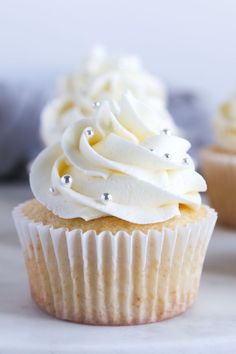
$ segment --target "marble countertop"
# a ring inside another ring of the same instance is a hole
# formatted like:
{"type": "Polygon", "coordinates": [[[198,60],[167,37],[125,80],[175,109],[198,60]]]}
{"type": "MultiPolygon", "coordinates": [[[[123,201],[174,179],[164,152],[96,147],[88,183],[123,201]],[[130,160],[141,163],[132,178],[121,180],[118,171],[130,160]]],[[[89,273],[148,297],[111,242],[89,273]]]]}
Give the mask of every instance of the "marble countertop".
{"type": "Polygon", "coordinates": [[[11,217],[11,210],[13,206],[31,196],[29,189],[25,186],[19,185],[0,185],[0,354],[56,354],[79,353],[83,354],[92,353],[116,354],[120,353],[139,354],[165,354],[169,353],[182,354],[236,353],[236,231],[229,230],[217,227],[212,238],[204,268],[199,297],[194,307],[185,314],[173,319],[154,324],[146,325],[119,327],[101,327],[75,324],[54,319],[40,311],[33,303],[30,298],[26,274],[24,267],[22,254],[11,217]]]}

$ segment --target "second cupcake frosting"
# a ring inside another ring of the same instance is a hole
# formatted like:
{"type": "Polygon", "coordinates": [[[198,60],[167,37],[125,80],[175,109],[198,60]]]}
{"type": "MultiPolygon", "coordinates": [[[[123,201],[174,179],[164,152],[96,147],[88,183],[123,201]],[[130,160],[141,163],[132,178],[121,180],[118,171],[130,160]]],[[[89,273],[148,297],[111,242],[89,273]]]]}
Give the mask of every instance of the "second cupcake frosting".
{"type": "Polygon", "coordinates": [[[232,99],[228,101],[221,105],[213,121],[213,126],[217,143],[224,149],[236,153],[236,94],[232,99]]]}
{"type": "Polygon", "coordinates": [[[180,214],[180,204],[195,208],[202,204],[199,192],[207,190],[204,179],[194,170],[193,162],[187,152],[190,147],[189,141],[172,135],[165,128],[165,122],[159,119],[152,110],[135,99],[131,95],[125,94],[117,105],[106,100],[97,111],[95,117],[78,120],[70,125],[63,135],[61,142],[45,149],[38,157],[33,164],[30,179],[32,191],[38,200],[55,214],[66,219],[79,217],[89,220],[104,216],[111,215],[127,221],[139,224],[145,224],[165,221],[180,214]]]}
{"type": "MultiPolygon", "coordinates": [[[[162,82],[144,70],[140,61],[136,56],[130,55],[122,56],[110,55],[101,47],[95,47],[92,51],[82,67],[79,71],[67,76],[62,82],[60,89],[61,94],[67,94],[76,95],[74,97],[85,96],[92,101],[110,99],[119,100],[124,92],[128,89],[137,98],[154,104],[157,99],[166,102],[166,91],[162,82]]],[[[86,101],[82,103],[86,106],[86,101]]]]}
{"type": "MultiPolygon", "coordinates": [[[[62,82],[59,96],[47,104],[42,113],[40,130],[43,142],[47,146],[59,140],[66,127],[73,121],[86,117],[91,117],[93,114],[93,102],[107,100],[119,100],[124,92],[128,90],[137,98],[157,109],[165,105],[166,99],[166,94],[164,86],[160,80],[146,72],[138,59],[134,56],[115,56],[109,55],[106,51],[101,48],[95,48],[79,71],[69,75],[62,82]]],[[[170,116],[167,118],[173,122],[170,116]]]]}

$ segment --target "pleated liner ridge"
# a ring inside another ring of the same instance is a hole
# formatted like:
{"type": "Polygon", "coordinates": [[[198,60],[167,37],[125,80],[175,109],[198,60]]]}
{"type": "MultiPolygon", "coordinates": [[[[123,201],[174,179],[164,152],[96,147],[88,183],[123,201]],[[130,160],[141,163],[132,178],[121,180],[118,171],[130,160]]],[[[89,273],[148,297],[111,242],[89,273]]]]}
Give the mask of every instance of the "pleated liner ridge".
{"type": "Polygon", "coordinates": [[[33,300],[45,311],[61,319],[90,324],[116,325],[139,324],[159,321],[180,314],[192,305],[197,295],[205,253],[216,221],[216,214],[212,209],[208,208],[208,216],[199,222],[172,230],[163,228],[162,231],[150,230],[146,235],[137,230],[130,234],[121,231],[114,234],[108,231],[97,234],[92,230],[83,233],[79,230],[69,231],[63,228],[57,229],[34,222],[28,219],[21,213],[22,204],[13,210],[13,214],[24,254],[33,300]]]}

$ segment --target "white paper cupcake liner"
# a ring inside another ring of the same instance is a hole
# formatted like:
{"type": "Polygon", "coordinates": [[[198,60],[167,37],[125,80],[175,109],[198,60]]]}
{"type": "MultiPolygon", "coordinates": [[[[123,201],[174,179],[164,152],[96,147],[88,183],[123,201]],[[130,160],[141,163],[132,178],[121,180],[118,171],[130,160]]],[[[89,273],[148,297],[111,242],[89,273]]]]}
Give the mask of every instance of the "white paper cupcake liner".
{"type": "Polygon", "coordinates": [[[207,148],[202,150],[201,155],[201,165],[205,179],[206,179],[208,187],[208,194],[209,200],[212,206],[216,209],[219,214],[219,222],[228,226],[232,227],[236,227],[236,154],[224,153],[215,151],[211,148],[207,148]]]}
{"type": "Polygon", "coordinates": [[[59,318],[82,323],[119,325],[134,324],[153,322],[172,317],[186,310],[195,300],[198,290],[205,253],[217,218],[215,210],[208,208],[208,216],[198,222],[172,229],[165,228],[161,231],[151,230],[146,234],[137,230],[131,234],[121,231],[113,234],[107,230],[98,234],[92,230],[83,233],[80,229],[71,231],[65,228],[56,229],[30,220],[24,216],[21,205],[14,209],[13,214],[24,254],[33,299],[42,309],[59,318]]]}

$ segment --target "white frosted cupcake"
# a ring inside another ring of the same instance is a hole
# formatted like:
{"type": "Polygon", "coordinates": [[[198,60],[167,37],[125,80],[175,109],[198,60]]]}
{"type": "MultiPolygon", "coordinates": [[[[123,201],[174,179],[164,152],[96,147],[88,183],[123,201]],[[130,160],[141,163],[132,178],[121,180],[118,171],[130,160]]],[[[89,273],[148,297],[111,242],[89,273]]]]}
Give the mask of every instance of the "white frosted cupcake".
{"type": "Polygon", "coordinates": [[[145,106],[125,94],[116,106],[108,102],[102,103],[94,117],[79,120],[69,126],[65,131],[60,142],[45,149],[33,163],[30,178],[31,187],[36,199],[27,202],[13,210],[15,222],[23,248],[33,299],[42,309],[59,318],[82,323],[120,325],[145,323],[159,321],[180,314],[193,304],[198,292],[200,278],[207,247],[216,221],[216,214],[213,209],[201,204],[200,192],[206,189],[205,181],[194,169],[193,163],[187,152],[190,147],[188,141],[170,134],[168,130],[158,127],[158,120],[147,114],[145,106]]]}
{"type": "MultiPolygon", "coordinates": [[[[144,70],[138,58],[131,56],[110,56],[100,48],[96,48],[91,54],[81,69],[65,78],[62,82],[58,97],[48,103],[42,113],[41,120],[41,136],[46,146],[60,140],[62,134],[67,126],[71,123],[81,118],[93,116],[94,112],[100,102],[107,99],[116,101],[121,99],[122,93],[128,91],[137,99],[152,107],[152,109],[157,111],[156,114],[159,115],[166,101],[166,92],[163,84],[156,77],[152,76],[144,70]]],[[[176,130],[172,119],[169,114],[165,111],[165,118],[172,131],[176,130]]]]}
{"type": "Polygon", "coordinates": [[[213,127],[215,135],[216,144],[212,146],[204,148],[201,154],[202,166],[203,172],[208,184],[208,194],[211,204],[219,212],[219,221],[226,225],[236,227],[236,166],[236,95],[231,100],[226,102],[220,106],[216,115],[213,121],[213,127]]]}

